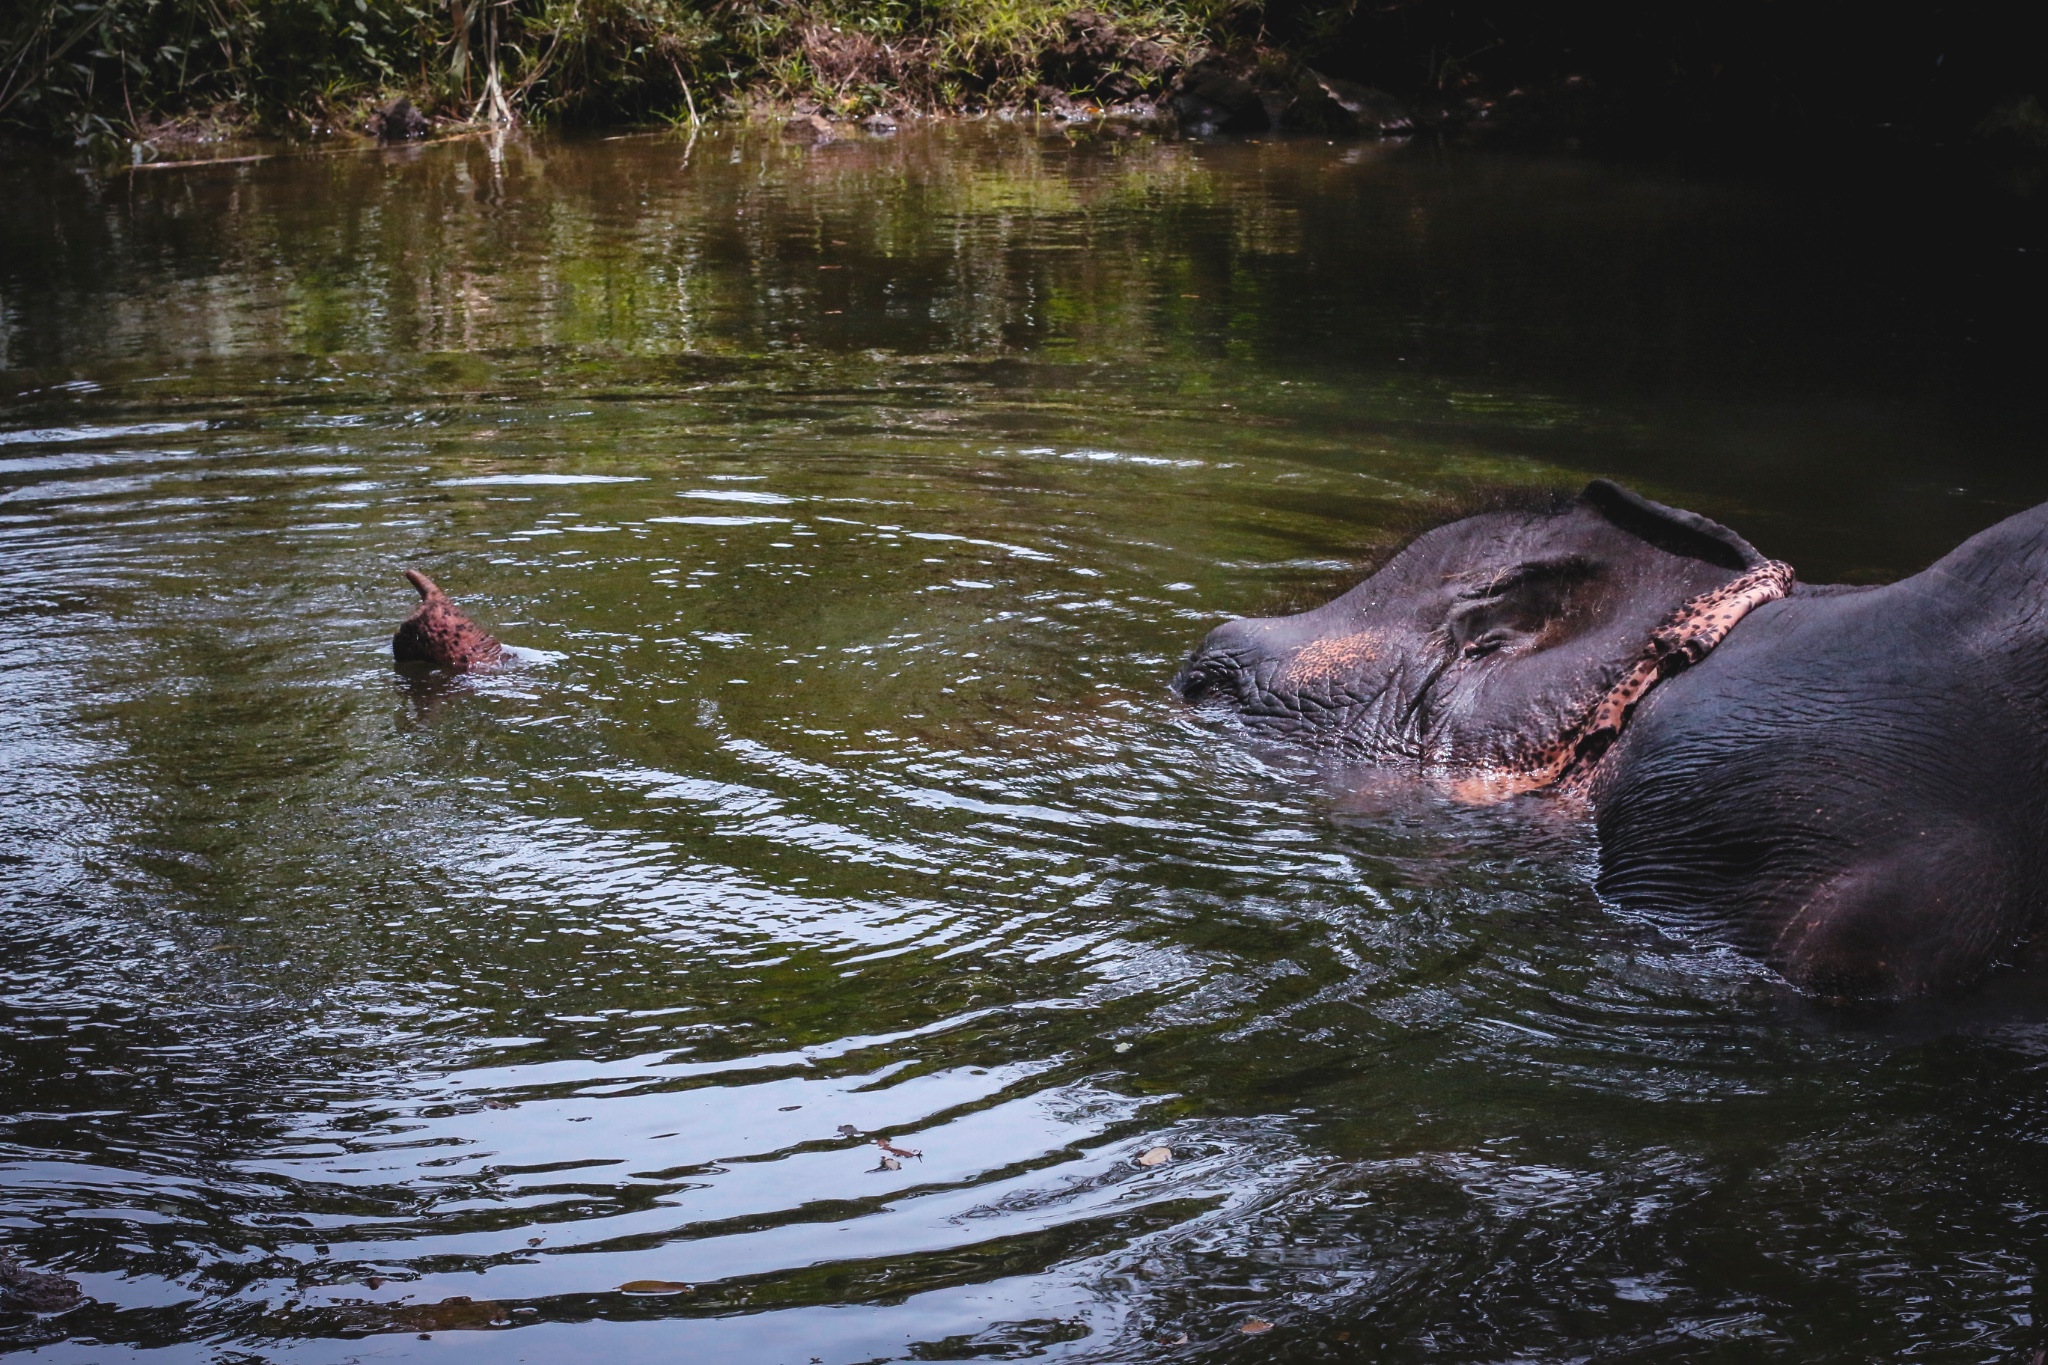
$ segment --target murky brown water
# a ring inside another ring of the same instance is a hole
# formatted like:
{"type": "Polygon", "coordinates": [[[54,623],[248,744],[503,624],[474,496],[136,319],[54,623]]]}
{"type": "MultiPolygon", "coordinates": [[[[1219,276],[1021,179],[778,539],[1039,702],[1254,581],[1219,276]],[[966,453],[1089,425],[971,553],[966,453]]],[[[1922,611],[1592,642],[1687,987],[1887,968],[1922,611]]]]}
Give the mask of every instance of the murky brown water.
{"type": "Polygon", "coordinates": [[[2036,281],[2022,239],[1644,172],[1319,141],[1193,145],[958,127],[804,150],[751,134],[450,145],[99,178],[16,160],[0,210],[0,889],[0,1248],[78,1278],[92,1302],[60,1316],[0,1318],[0,1341],[50,1360],[826,1361],[996,1358],[1466,1361],[2014,1359],[2033,1348],[2048,1191],[2048,1029],[2022,1004],[1852,1021],[1802,1007],[1741,957],[1615,913],[1588,890],[1591,846],[1568,822],[1355,795],[1349,779],[1187,724],[1162,690],[1179,655],[1221,615],[1306,603],[1476,487],[1618,477],[1731,522],[1812,577],[1896,575],[2047,490],[2033,351],[2009,340],[2036,281]],[[422,565],[528,657],[512,672],[431,689],[398,679],[384,651],[422,565]]]}

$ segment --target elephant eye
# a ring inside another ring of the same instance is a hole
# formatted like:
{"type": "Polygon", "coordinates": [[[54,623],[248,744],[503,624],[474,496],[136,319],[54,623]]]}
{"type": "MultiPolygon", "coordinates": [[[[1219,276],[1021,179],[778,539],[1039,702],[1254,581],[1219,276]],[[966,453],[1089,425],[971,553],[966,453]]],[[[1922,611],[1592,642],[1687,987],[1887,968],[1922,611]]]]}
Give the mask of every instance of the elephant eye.
{"type": "Polygon", "coordinates": [[[1459,658],[1480,658],[1516,644],[1542,649],[1578,633],[1578,628],[1598,612],[1600,566],[1581,558],[1526,563],[1471,581],[1450,608],[1444,627],[1445,641],[1459,658]]]}

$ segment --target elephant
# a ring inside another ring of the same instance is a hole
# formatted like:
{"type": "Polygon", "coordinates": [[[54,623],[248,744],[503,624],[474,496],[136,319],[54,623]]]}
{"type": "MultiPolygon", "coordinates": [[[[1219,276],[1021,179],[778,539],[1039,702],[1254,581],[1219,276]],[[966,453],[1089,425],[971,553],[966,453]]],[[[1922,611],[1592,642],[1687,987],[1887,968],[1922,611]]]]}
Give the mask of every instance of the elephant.
{"type": "Polygon", "coordinates": [[[506,661],[509,653],[498,641],[475,625],[431,578],[418,570],[408,569],[403,572],[422,600],[418,608],[397,628],[392,641],[393,657],[397,663],[418,663],[453,672],[493,669],[506,661]]]}
{"type": "Polygon", "coordinates": [[[1597,479],[1575,497],[1455,520],[1420,535],[1348,593],[1299,615],[1231,620],[1213,629],[1172,680],[1173,691],[1199,715],[1234,717],[1249,733],[1305,743],[1367,767],[1432,780],[1465,802],[1555,798],[1583,805],[1598,837],[1597,890],[1614,904],[1722,934],[1802,991],[1829,1001],[1894,1000],[1958,992],[2027,957],[2048,893],[2048,504],[1980,532],[1923,572],[1885,586],[1808,585],[1725,526],[1597,479]]]}

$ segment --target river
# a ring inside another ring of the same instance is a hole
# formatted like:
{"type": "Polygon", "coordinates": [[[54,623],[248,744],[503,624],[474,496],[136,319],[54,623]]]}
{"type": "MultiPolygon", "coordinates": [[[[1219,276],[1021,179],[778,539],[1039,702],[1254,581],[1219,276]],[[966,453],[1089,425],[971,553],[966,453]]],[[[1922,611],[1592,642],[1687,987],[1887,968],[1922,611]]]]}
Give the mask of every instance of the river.
{"type": "Polygon", "coordinates": [[[1408,534],[1496,495],[1608,476],[1726,521],[1813,580],[1894,578],[2048,491],[2038,374],[2039,252],[1906,186],[1824,194],[1636,166],[1319,139],[1184,142],[988,122],[798,147],[762,130],[505,139],[105,174],[15,154],[0,232],[0,1249],[77,1279],[89,1301],[65,1314],[0,1316],[0,1347],[52,1362],[1161,1360],[1322,1361],[2011,1361],[2038,1345],[2048,1178],[2048,1012],[1998,989],[1968,1006],[1848,1016],[1809,1004],[1716,940],[1629,917],[1593,894],[1591,835],[1548,803],[1468,811],[1192,722],[1163,683],[1217,620],[1314,604],[1408,534]],[[514,668],[457,682],[401,677],[387,654],[418,566],[521,654],[514,668]]]}

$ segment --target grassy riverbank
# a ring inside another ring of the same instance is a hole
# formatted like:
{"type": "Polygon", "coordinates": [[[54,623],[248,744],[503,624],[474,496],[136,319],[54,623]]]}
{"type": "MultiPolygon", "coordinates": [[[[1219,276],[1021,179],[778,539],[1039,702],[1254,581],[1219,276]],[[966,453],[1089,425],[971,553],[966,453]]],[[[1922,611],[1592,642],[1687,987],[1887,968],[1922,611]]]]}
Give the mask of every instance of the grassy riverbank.
{"type": "Polygon", "coordinates": [[[1559,0],[1097,0],[396,0],[18,0],[14,22],[0,19],[0,129],[122,157],[229,132],[414,134],[472,123],[629,124],[722,117],[770,105],[833,120],[1006,108],[1073,115],[1116,109],[1198,129],[1253,131],[1271,124],[1362,132],[1413,125],[1538,144],[1730,149],[1742,157],[1861,145],[1980,154],[2014,168],[2026,193],[2048,182],[2048,62],[2020,7],[1987,0],[1921,0],[1887,23],[1853,21],[1826,0],[1695,0],[1625,9],[1559,0]],[[404,118],[380,117],[402,96],[404,118]]]}
{"type": "Polygon", "coordinates": [[[1082,12],[1062,0],[936,0],[935,4],[822,0],[797,6],[770,0],[178,0],[33,0],[33,12],[11,37],[0,72],[0,117],[15,127],[82,142],[231,127],[307,133],[365,128],[378,108],[400,95],[436,122],[630,122],[707,117],[763,101],[807,102],[838,118],[894,110],[1156,99],[1196,55],[1242,38],[1232,21],[1256,9],[1224,0],[1116,0],[1082,12]]]}

